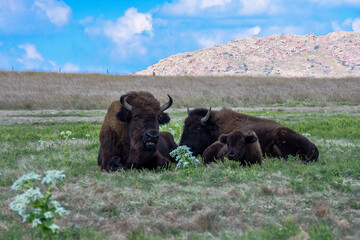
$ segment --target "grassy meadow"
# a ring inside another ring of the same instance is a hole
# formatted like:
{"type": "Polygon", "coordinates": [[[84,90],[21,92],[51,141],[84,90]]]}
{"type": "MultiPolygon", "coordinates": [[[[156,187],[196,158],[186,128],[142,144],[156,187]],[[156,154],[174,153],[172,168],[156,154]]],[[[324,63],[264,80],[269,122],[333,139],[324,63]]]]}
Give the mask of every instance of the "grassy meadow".
{"type": "Polygon", "coordinates": [[[42,237],[30,225],[22,223],[22,218],[9,209],[9,204],[17,193],[10,188],[14,181],[23,175],[32,171],[38,173],[54,169],[64,171],[66,175],[64,187],[54,189],[53,198],[71,213],[56,222],[63,229],[57,238],[64,239],[297,239],[360,239],[360,79],[299,79],[237,78],[233,77],[215,78],[171,78],[74,74],[0,72],[0,133],[0,239],[34,239],[42,237]],[[319,148],[320,156],[318,162],[303,164],[296,158],[286,160],[265,158],[262,166],[240,167],[236,162],[228,161],[201,166],[190,171],[190,179],[187,170],[177,170],[173,167],[157,171],[102,172],[97,165],[97,155],[99,147],[98,136],[107,105],[126,91],[140,89],[152,92],[161,102],[166,100],[166,92],[174,98],[174,107],[169,111],[172,121],[160,129],[172,132],[178,143],[181,134],[187,106],[241,107],[238,111],[275,120],[309,137],[319,148]],[[70,139],[66,140],[61,131],[71,131],[70,139]],[[85,91],[80,90],[82,82],[85,91]]]}

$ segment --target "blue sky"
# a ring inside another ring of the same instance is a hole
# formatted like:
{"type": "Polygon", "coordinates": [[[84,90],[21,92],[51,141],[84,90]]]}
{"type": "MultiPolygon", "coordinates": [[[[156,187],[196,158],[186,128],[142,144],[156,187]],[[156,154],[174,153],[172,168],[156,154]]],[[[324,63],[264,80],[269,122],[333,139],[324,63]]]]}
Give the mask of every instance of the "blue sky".
{"type": "Polygon", "coordinates": [[[334,31],[360,31],[360,0],[196,0],[170,0],[166,1],[134,0],[130,1],[88,0],[0,0],[0,70],[22,70],[59,71],[59,67],[64,72],[92,72],[126,74],[142,70],[164,58],[177,53],[190,51],[228,42],[232,40],[253,36],[261,37],[276,34],[295,34],[302,35],[312,33],[324,35],[334,31]]]}

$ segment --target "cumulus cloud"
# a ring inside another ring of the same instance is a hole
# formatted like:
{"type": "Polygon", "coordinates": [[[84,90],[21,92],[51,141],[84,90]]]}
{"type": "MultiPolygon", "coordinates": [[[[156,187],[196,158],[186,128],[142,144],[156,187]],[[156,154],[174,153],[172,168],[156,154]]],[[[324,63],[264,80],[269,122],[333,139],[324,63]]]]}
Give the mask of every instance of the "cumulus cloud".
{"type": "Polygon", "coordinates": [[[148,51],[146,49],[142,43],[145,38],[150,36],[151,38],[153,35],[153,29],[152,18],[151,14],[147,13],[142,13],[138,12],[136,8],[130,8],[125,12],[124,16],[120,17],[115,21],[110,20],[99,24],[94,26],[89,26],[85,28],[85,32],[91,35],[102,35],[111,41],[116,45],[118,51],[116,51],[124,56],[131,52],[131,53],[144,54],[148,51]]]}
{"type": "Polygon", "coordinates": [[[35,45],[27,43],[28,44],[19,45],[18,47],[21,49],[25,50],[25,54],[22,59],[19,59],[20,62],[23,62],[25,60],[36,60],[43,61],[44,59],[40,53],[37,50],[35,46],[35,45]]]}
{"type": "Polygon", "coordinates": [[[71,9],[66,3],[62,1],[50,0],[36,0],[34,3],[35,6],[45,13],[52,23],[58,26],[62,26],[67,24],[69,22],[71,15],[71,9]]]}
{"type": "Polygon", "coordinates": [[[125,41],[128,41],[134,36],[138,34],[147,33],[152,34],[152,18],[150,14],[139,13],[136,8],[131,8],[126,11],[124,16],[117,19],[116,22],[108,21],[105,26],[104,31],[105,35],[111,39],[114,43],[121,44],[125,41]]]}

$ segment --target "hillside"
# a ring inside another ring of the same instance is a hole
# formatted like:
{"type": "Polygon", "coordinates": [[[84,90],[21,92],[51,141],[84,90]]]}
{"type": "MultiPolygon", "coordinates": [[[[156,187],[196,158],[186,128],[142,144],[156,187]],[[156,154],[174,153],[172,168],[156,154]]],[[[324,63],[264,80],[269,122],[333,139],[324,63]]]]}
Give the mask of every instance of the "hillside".
{"type": "Polygon", "coordinates": [[[138,75],[169,75],[237,75],[260,76],[308,77],[337,77],[360,76],[360,32],[334,32],[323,36],[316,36],[312,34],[302,36],[298,35],[274,35],[262,38],[254,37],[231,41],[225,44],[185,53],[180,53],[161,60],[156,64],[149,67],[145,70],[134,73],[138,75]]]}

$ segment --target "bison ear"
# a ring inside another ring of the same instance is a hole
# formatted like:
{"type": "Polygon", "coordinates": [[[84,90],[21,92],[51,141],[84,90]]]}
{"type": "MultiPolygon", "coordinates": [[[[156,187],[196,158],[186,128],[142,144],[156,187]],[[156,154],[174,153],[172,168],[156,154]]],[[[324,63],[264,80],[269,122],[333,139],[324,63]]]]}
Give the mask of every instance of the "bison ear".
{"type": "Polygon", "coordinates": [[[245,138],[245,144],[250,144],[254,143],[259,139],[253,134],[248,134],[250,135],[246,135],[245,138]]]}
{"type": "Polygon", "coordinates": [[[117,113],[116,116],[117,119],[123,122],[129,122],[131,119],[131,112],[128,111],[124,109],[121,109],[120,112],[117,113]]]}
{"type": "Polygon", "coordinates": [[[227,138],[228,138],[228,134],[222,134],[221,136],[220,134],[219,140],[221,143],[226,144],[227,138]]]}
{"type": "Polygon", "coordinates": [[[170,120],[170,118],[168,114],[166,113],[162,113],[159,117],[159,123],[160,125],[165,124],[167,124],[170,120]]]}

